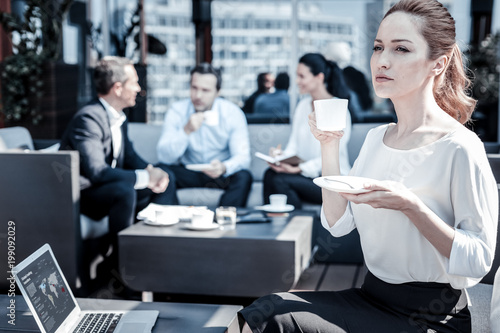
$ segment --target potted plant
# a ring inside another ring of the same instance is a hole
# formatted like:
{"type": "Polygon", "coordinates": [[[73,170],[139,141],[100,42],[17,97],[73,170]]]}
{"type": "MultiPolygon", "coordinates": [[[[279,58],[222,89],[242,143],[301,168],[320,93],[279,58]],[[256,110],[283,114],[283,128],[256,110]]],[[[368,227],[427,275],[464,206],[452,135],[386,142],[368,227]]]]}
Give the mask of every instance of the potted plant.
{"type": "Polygon", "coordinates": [[[0,78],[2,93],[1,107],[0,111],[7,126],[24,126],[29,129],[33,137],[43,139],[52,139],[59,138],[66,123],[76,111],[77,81],[78,70],[76,66],[67,65],[60,61],[62,30],[62,19],[69,9],[74,0],[51,1],[43,0],[26,0],[26,5],[22,18],[12,13],[0,12],[0,23],[5,31],[16,36],[13,40],[13,54],[5,59],[0,70],[1,74],[0,78]]]}

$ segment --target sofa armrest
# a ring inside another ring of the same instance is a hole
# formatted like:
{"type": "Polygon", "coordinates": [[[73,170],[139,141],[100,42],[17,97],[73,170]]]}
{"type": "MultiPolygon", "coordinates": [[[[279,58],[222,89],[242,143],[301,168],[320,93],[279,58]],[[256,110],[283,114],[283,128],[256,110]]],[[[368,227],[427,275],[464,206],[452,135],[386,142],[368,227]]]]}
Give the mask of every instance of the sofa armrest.
{"type": "MultiPolygon", "coordinates": [[[[72,288],[75,287],[78,274],[79,256],[81,245],[79,218],[79,155],[74,151],[68,151],[51,153],[32,151],[26,152],[16,152],[0,153],[0,201],[1,205],[0,214],[0,221],[3,227],[0,234],[7,234],[7,222],[12,221],[14,228],[9,229],[14,234],[15,252],[15,260],[17,264],[45,243],[50,244],[66,277],[72,288]]],[[[9,268],[6,254],[0,257],[0,288],[5,291],[9,268]]],[[[8,244],[7,237],[0,237],[0,253],[7,253],[8,244]]]]}

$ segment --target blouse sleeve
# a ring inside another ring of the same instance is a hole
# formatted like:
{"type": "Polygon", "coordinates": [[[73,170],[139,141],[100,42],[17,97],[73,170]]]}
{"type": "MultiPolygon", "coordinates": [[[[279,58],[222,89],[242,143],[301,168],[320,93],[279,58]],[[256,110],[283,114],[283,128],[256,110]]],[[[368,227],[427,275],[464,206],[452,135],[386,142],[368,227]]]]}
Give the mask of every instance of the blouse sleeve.
{"type": "Polygon", "coordinates": [[[488,273],[492,265],[495,249],[498,219],[498,188],[482,146],[475,149],[461,149],[457,151],[452,168],[452,175],[451,198],[454,209],[455,219],[455,235],[450,256],[448,270],[449,274],[475,278],[481,278],[488,273]]]}

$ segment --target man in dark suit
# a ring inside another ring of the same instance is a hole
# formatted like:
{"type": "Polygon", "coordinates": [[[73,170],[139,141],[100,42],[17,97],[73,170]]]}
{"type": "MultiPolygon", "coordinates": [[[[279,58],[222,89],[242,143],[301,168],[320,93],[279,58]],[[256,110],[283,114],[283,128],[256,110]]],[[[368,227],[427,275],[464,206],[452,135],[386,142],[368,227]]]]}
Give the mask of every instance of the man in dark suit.
{"type": "MultiPolygon", "coordinates": [[[[97,63],[94,73],[94,80],[98,99],[82,108],[73,118],[63,136],[60,150],[78,150],[80,157],[80,187],[81,191],[80,212],[95,220],[99,220],[108,215],[109,220],[109,232],[112,244],[116,246],[118,232],[132,224],[137,213],[153,201],[160,204],[173,201],[169,196],[175,196],[175,192],[166,190],[169,182],[168,173],[149,164],[139,157],[128,138],[127,129],[127,121],[123,109],[135,105],[136,96],[140,89],[137,74],[131,61],[121,57],[106,57],[97,63]]],[[[114,246],[115,261],[117,251],[114,246]]]]}

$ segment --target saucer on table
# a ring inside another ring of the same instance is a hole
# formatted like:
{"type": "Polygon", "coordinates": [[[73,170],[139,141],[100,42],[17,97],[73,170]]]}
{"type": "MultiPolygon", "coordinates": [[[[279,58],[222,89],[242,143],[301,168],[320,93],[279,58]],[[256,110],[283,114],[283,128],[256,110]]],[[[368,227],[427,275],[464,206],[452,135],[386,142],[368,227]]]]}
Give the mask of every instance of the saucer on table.
{"type": "Polygon", "coordinates": [[[275,206],[268,204],[264,205],[255,207],[255,209],[260,210],[262,210],[266,212],[275,213],[281,213],[290,212],[294,210],[295,209],[293,205],[288,204],[283,206],[275,206]]]}
{"type": "Polygon", "coordinates": [[[210,224],[201,226],[190,224],[192,223],[186,223],[183,227],[186,229],[194,231],[205,231],[218,229],[220,226],[219,224],[215,223],[210,224]]]}

